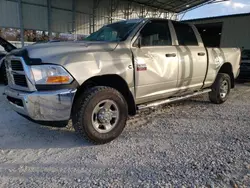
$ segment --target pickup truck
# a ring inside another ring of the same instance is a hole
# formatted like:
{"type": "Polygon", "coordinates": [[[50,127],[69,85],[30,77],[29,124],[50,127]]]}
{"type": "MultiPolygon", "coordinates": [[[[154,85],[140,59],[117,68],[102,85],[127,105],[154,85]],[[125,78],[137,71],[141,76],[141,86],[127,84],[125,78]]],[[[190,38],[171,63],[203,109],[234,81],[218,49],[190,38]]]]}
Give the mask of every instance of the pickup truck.
{"type": "Polygon", "coordinates": [[[29,119],[41,123],[53,122],[54,124],[71,120],[76,131],[93,143],[102,144],[112,141],[120,135],[125,127],[128,116],[134,116],[140,110],[184,99],[201,94],[208,93],[210,101],[216,104],[220,104],[226,101],[231,90],[235,85],[234,79],[239,75],[241,52],[238,48],[205,48],[201,37],[194,25],[163,19],[133,19],[110,24],[105,26],[82,41],[53,43],[47,44],[38,44],[15,50],[5,56],[5,61],[8,83],[5,93],[10,104],[16,112],[29,119]]]}

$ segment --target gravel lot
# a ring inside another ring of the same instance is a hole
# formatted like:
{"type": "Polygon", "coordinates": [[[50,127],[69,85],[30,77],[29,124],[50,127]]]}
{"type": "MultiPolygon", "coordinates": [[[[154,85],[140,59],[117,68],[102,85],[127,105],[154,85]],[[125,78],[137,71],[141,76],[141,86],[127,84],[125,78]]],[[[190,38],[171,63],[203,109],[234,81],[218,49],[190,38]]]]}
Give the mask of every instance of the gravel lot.
{"type": "MultiPolygon", "coordinates": [[[[93,187],[196,187],[250,187],[250,84],[238,85],[232,92],[228,101],[221,105],[214,105],[209,102],[206,95],[163,107],[153,111],[146,111],[131,119],[122,135],[116,140],[109,144],[98,146],[90,145],[76,135],[70,125],[63,129],[41,126],[24,119],[11,110],[1,94],[0,96],[0,187],[93,187]]],[[[0,86],[0,93],[3,93],[3,86],[0,86]]]]}

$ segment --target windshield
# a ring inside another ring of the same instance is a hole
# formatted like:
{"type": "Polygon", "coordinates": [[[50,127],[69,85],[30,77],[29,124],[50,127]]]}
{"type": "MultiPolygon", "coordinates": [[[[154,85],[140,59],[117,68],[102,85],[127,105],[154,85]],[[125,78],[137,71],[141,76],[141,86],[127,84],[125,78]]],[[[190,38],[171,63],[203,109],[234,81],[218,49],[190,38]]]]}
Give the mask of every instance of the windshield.
{"type": "Polygon", "coordinates": [[[140,22],[140,20],[129,20],[127,21],[123,21],[107,25],[103,27],[86,38],[85,39],[85,40],[90,41],[102,41],[117,42],[126,40],[126,39],[132,31],[140,22]]]}

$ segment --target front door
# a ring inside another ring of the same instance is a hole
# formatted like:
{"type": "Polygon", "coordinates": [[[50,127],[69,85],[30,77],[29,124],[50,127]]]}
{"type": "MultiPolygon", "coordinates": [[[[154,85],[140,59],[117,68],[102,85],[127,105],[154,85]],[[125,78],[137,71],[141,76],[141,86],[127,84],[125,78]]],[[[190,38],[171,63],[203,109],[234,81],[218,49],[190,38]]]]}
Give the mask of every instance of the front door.
{"type": "Polygon", "coordinates": [[[165,20],[155,20],[151,21],[144,26],[140,32],[138,39],[140,39],[140,47],[132,47],[132,51],[134,56],[135,72],[135,81],[136,91],[135,89],[136,101],[137,103],[141,103],[152,100],[156,100],[161,98],[165,98],[172,95],[176,90],[177,83],[178,77],[178,60],[177,51],[176,47],[172,46],[172,40],[171,33],[169,27],[169,21],[165,20]]]}

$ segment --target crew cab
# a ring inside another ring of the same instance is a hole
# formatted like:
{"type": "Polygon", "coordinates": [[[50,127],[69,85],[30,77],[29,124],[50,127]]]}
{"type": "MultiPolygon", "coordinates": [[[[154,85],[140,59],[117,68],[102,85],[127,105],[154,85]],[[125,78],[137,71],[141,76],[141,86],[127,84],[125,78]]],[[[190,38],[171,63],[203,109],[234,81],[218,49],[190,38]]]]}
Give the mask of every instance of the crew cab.
{"type": "Polygon", "coordinates": [[[8,85],[5,90],[8,101],[15,111],[33,121],[41,123],[48,122],[66,122],[72,119],[74,129],[90,141],[99,144],[110,142],[121,134],[126,124],[127,118],[136,114],[138,110],[155,107],[161,104],[168,103],[208,92],[210,101],[216,104],[220,104],[226,101],[231,90],[235,85],[234,80],[238,76],[241,56],[240,48],[206,48],[199,33],[194,25],[163,19],[133,19],[110,24],[93,33],[84,41],[49,43],[51,44],[39,44],[12,51],[6,57],[5,61],[8,80],[8,85]]]}

